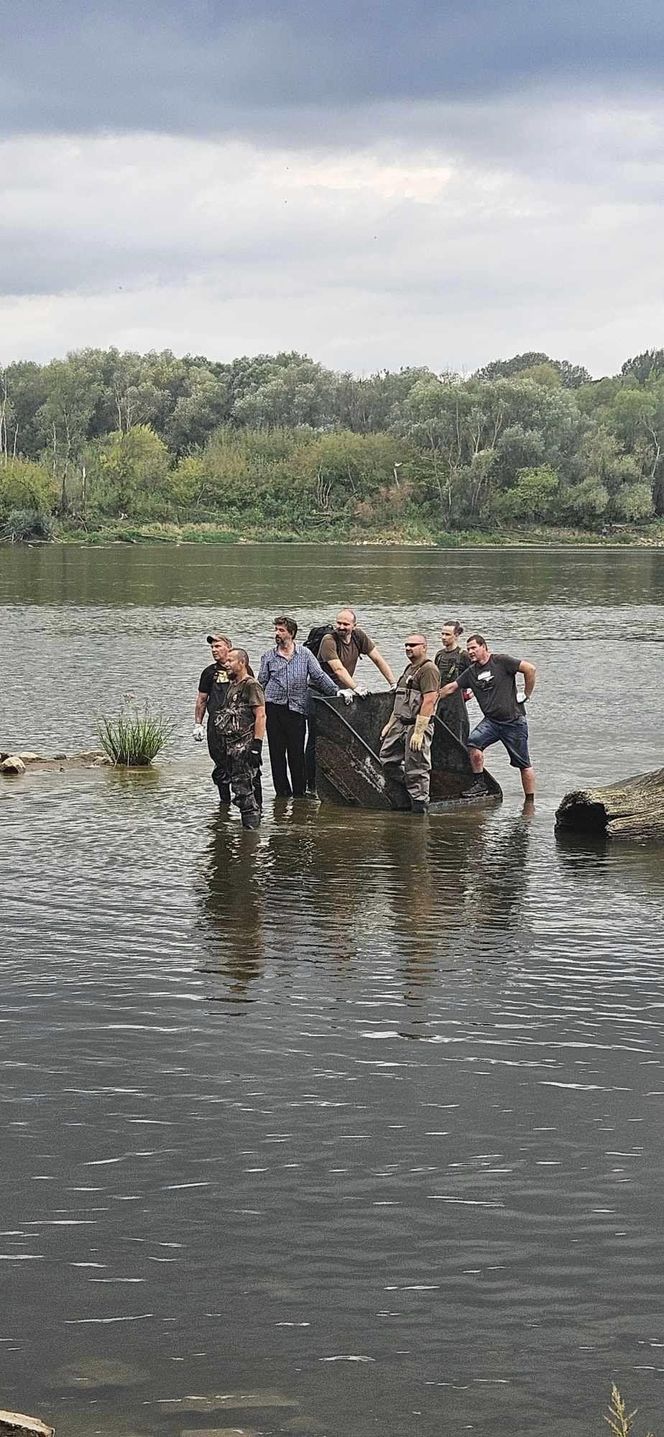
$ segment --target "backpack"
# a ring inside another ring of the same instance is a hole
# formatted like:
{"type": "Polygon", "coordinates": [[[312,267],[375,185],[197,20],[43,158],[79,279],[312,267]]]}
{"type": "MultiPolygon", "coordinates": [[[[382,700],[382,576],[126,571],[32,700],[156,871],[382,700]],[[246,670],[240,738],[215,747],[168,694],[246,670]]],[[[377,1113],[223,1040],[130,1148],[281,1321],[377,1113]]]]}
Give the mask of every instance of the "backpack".
{"type": "Polygon", "coordinates": [[[328,623],[314,626],[310,629],[309,633],[304,643],[304,647],[308,649],[317,657],[320,646],[324,637],[329,634],[334,632],[333,625],[328,623]]]}

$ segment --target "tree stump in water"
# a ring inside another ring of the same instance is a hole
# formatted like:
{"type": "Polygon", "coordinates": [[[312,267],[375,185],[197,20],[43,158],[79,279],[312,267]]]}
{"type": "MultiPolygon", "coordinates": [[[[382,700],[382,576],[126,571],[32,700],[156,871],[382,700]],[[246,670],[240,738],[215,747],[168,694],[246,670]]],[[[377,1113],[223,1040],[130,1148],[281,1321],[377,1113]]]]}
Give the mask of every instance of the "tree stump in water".
{"type": "Polygon", "coordinates": [[[577,832],[603,834],[609,837],[631,839],[638,841],[664,841],[664,769],[634,776],[608,786],[575,791],[566,794],[556,813],[556,830],[562,832],[577,832]]]}
{"type": "Polygon", "coordinates": [[[55,1429],[39,1420],[24,1414],[7,1411],[0,1411],[0,1437],[24,1437],[55,1437],[55,1429]]]}

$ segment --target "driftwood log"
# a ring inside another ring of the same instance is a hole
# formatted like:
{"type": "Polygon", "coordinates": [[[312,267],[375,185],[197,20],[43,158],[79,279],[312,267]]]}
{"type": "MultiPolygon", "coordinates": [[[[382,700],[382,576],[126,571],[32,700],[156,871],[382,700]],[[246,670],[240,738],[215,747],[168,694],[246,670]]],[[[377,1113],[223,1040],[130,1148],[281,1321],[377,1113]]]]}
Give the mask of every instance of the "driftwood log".
{"type": "Polygon", "coordinates": [[[664,768],[628,778],[609,786],[574,791],[565,795],[556,813],[556,832],[580,832],[602,834],[612,838],[632,839],[638,841],[664,841],[664,768]]]}
{"type": "Polygon", "coordinates": [[[0,1414],[0,1437],[22,1437],[55,1437],[55,1429],[39,1420],[28,1415],[2,1410],[0,1414]]]}

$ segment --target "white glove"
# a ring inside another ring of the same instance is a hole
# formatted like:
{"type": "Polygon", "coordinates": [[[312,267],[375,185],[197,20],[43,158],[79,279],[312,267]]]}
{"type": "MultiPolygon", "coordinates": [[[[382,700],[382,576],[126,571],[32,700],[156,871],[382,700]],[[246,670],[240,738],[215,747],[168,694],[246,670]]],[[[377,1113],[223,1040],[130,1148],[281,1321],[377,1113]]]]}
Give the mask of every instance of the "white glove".
{"type": "Polygon", "coordinates": [[[362,683],[357,683],[354,690],[355,695],[361,698],[366,698],[369,692],[366,686],[362,683]]]}
{"type": "Polygon", "coordinates": [[[345,688],[339,688],[337,691],[337,697],[339,697],[348,705],[352,704],[354,700],[354,693],[352,690],[345,688]]]}
{"type": "Polygon", "coordinates": [[[203,724],[199,723],[195,723],[193,727],[193,738],[195,742],[203,742],[205,732],[203,724]]]}

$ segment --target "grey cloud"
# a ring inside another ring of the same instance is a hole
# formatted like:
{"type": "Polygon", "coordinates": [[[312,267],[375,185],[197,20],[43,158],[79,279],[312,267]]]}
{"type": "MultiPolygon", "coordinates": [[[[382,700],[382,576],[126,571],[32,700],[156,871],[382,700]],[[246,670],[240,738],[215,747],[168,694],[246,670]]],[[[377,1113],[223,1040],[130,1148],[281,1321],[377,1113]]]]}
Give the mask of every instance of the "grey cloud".
{"type": "Polygon", "coordinates": [[[375,106],[392,106],[392,115],[406,120],[409,102],[486,99],[535,84],[575,87],[596,83],[655,83],[664,58],[664,9],[658,0],[603,0],[599,7],[582,0],[562,0],[553,7],[525,0],[391,0],[253,0],[188,0],[187,5],[173,0],[22,0],[22,4],[3,3],[3,43],[0,61],[0,128],[4,133],[144,129],[168,133],[268,135],[274,128],[311,143],[317,129],[348,125],[360,138],[375,106]]]}

